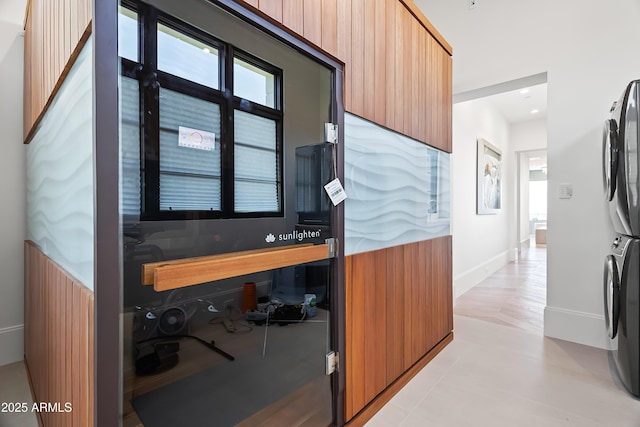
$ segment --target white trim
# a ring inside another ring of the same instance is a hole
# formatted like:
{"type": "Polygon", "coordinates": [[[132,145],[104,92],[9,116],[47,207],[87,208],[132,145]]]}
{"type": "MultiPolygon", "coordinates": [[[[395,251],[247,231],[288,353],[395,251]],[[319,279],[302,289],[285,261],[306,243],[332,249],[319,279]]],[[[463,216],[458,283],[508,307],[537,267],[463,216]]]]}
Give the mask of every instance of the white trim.
{"type": "Polygon", "coordinates": [[[516,259],[517,251],[516,249],[511,249],[499,254],[492,258],[456,276],[453,280],[453,292],[454,300],[475,286],[512,261],[516,259]]]}
{"type": "Polygon", "coordinates": [[[609,340],[606,332],[604,316],[561,308],[546,306],[544,313],[544,335],[548,337],[560,339],[594,347],[610,350],[609,340]]]}
{"type": "Polygon", "coordinates": [[[24,360],[24,325],[16,325],[0,329],[0,366],[6,365],[24,360]]]}

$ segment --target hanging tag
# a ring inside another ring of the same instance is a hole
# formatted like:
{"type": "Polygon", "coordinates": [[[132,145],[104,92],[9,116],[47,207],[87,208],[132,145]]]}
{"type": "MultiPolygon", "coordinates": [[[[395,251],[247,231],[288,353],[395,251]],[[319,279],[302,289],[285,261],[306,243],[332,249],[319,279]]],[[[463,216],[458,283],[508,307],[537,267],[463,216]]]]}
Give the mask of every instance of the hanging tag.
{"type": "Polygon", "coordinates": [[[336,206],[347,198],[346,192],[343,187],[338,178],[337,178],[325,185],[324,187],[334,206],[336,206]]]}

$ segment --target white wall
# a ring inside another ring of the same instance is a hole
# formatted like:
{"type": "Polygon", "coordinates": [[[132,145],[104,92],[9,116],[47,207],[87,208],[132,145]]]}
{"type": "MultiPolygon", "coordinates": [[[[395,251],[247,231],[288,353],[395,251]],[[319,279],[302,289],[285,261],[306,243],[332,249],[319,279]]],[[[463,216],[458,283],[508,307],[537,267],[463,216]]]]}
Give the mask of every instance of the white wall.
{"type": "MultiPolygon", "coordinates": [[[[3,97],[0,101],[0,142],[2,153],[0,157],[0,200],[2,200],[2,211],[0,225],[0,366],[18,361],[23,359],[23,325],[24,321],[23,306],[23,249],[25,234],[25,150],[22,142],[23,56],[23,47],[22,26],[18,23],[6,21],[7,15],[0,14],[0,93],[3,97]]],[[[5,11],[7,3],[0,10],[5,11]]]]}
{"type": "Polygon", "coordinates": [[[637,26],[640,21],[640,3],[636,0],[580,0],[521,2],[498,0],[480,2],[478,7],[470,11],[466,1],[415,0],[417,4],[453,47],[454,92],[463,92],[546,71],[548,80],[548,171],[549,181],[547,306],[545,310],[545,335],[604,348],[608,346],[603,317],[602,264],[614,235],[604,201],[601,179],[601,128],[612,101],[617,99],[628,82],[640,77],[640,56],[638,52],[637,26]],[[558,186],[562,183],[572,183],[574,196],[570,200],[558,199],[558,186]]]}
{"type": "Polygon", "coordinates": [[[455,104],[453,108],[452,200],[453,268],[454,298],[459,296],[506,264],[514,255],[512,240],[512,225],[515,214],[514,180],[515,164],[509,144],[509,124],[484,98],[455,104]],[[477,138],[483,138],[501,150],[503,157],[502,210],[494,215],[476,215],[477,138]]]}
{"type": "Polygon", "coordinates": [[[546,119],[538,119],[512,124],[511,123],[510,130],[511,146],[514,152],[538,150],[545,150],[547,147],[547,124],[546,119]]]}

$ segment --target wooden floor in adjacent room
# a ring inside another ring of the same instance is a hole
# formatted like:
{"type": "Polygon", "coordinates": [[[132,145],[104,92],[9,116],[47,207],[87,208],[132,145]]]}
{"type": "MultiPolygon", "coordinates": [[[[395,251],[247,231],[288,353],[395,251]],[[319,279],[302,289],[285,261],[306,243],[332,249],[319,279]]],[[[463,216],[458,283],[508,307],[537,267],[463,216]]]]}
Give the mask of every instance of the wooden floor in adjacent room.
{"type": "Polygon", "coordinates": [[[543,330],[543,313],[546,302],[546,246],[537,246],[533,242],[530,247],[522,250],[516,261],[510,263],[456,299],[454,307],[454,313],[461,316],[470,317],[502,325],[515,327],[527,331],[542,334],[543,330]]]}

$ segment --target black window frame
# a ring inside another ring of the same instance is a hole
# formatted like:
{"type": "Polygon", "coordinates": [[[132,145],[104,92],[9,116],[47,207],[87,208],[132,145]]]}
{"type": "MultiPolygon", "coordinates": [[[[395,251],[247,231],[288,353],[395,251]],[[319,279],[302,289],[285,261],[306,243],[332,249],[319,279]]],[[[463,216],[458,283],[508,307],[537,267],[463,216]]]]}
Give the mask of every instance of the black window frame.
{"type": "Polygon", "coordinates": [[[138,62],[120,57],[121,75],[139,81],[140,117],[140,221],[152,221],[198,219],[241,218],[285,217],[284,168],[284,131],[283,70],[251,54],[190,25],[147,4],[123,0],[120,4],[138,15],[138,62]],[[160,210],[160,107],[159,94],[160,88],[166,89],[217,104],[220,108],[221,192],[221,210],[160,210]],[[276,125],[276,153],[278,211],[235,212],[235,158],[234,119],[235,109],[261,117],[274,120],[276,125]],[[219,50],[218,89],[203,85],[158,69],[157,46],[158,23],[219,50]],[[233,95],[234,57],[274,75],[274,108],[233,95]]]}

